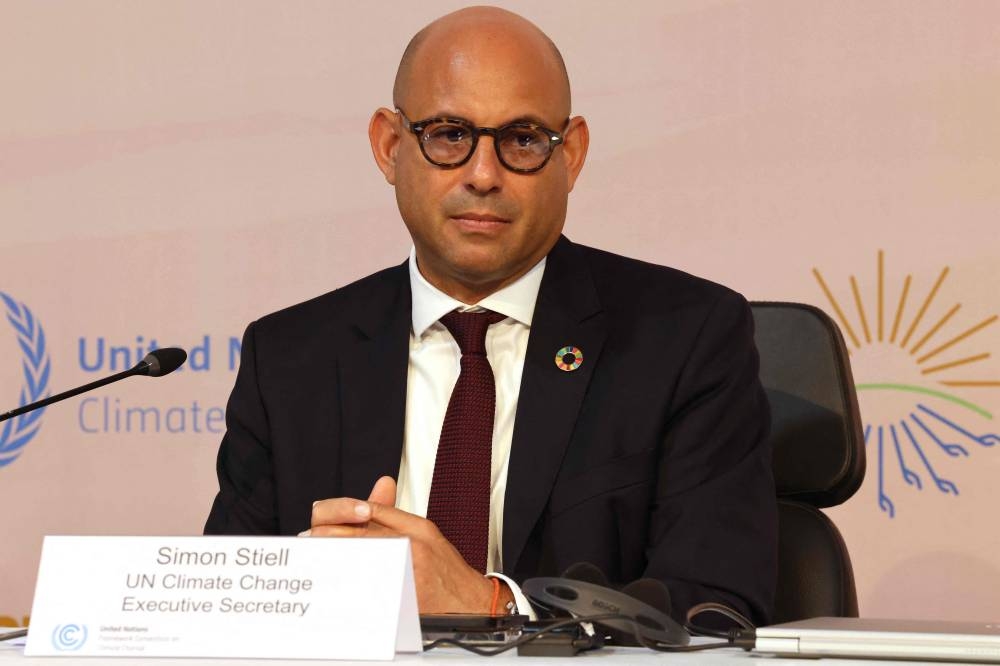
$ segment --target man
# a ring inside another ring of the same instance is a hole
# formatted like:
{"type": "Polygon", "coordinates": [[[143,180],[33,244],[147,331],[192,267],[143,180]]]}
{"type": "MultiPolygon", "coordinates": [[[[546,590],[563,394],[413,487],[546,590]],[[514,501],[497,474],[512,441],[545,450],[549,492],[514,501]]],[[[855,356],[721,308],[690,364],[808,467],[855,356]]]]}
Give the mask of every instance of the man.
{"type": "Polygon", "coordinates": [[[420,612],[487,612],[492,607],[527,609],[517,583],[535,575],[557,575],[576,562],[591,562],[617,584],[647,576],[665,581],[678,618],[694,603],[717,600],[763,623],[771,610],[776,564],[776,507],[766,438],[768,409],[758,379],[749,308],[737,293],[682,273],[574,245],[562,236],[568,198],[586,157],[590,134],[584,118],[571,116],[569,79],[557,49],[537,27],[517,15],[494,8],[470,8],[445,16],[418,33],[404,52],[393,91],[395,109],[378,109],[368,128],[375,160],[394,190],[414,247],[409,262],[252,323],[245,334],[240,370],[227,411],[227,432],[218,455],[219,490],[205,532],[355,537],[402,535],[410,537],[420,612]]]}

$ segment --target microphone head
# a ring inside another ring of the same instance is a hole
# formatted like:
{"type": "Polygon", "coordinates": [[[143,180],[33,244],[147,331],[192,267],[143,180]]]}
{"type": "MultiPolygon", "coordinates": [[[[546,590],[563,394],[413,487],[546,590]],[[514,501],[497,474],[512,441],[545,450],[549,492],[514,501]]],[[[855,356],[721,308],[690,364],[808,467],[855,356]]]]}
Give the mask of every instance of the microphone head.
{"type": "Polygon", "coordinates": [[[182,365],[187,360],[187,355],[186,351],[180,348],[173,347],[153,350],[145,356],[142,362],[147,366],[144,372],[139,373],[154,377],[159,377],[171,373],[182,365]]]}

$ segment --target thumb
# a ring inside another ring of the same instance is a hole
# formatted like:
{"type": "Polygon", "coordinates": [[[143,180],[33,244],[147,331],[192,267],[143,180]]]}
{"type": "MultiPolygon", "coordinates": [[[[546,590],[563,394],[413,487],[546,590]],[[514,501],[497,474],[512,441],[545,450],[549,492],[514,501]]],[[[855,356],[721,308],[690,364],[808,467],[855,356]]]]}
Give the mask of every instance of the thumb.
{"type": "Polygon", "coordinates": [[[383,476],[378,479],[374,485],[368,499],[369,502],[375,503],[387,506],[395,506],[396,496],[396,482],[391,476],[383,476]]]}

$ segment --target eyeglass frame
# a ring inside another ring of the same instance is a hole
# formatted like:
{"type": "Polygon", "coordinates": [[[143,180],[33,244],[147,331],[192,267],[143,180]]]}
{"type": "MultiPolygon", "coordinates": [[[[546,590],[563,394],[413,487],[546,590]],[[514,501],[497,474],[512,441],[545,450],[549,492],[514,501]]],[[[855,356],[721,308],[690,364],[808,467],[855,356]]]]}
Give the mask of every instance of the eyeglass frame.
{"type": "Polygon", "coordinates": [[[563,132],[557,132],[537,123],[522,121],[511,122],[496,128],[486,127],[478,127],[466,119],[445,116],[428,118],[412,123],[402,109],[396,107],[395,111],[401,116],[404,127],[416,136],[422,154],[429,163],[443,169],[451,169],[460,167],[467,163],[475,153],[480,135],[485,134],[493,138],[495,155],[503,167],[515,173],[524,174],[536,173],[546,166],[558,146],[564,143],[564,133],[570,122],[570,117],[565,120],[563,132]],[[543,131],[549,138],[549,151],[540,165],[529,169],[516,168],[506,162],[497,144],[499,133],[510,128],[519,128],[517,127],[543,131]],[[469,129],[472,136],[472,145],[466,157],[459,162],[451,164],[436,162],[427,153],[421,135],[426,126],[436,122],[457,124],[469,129]]]}

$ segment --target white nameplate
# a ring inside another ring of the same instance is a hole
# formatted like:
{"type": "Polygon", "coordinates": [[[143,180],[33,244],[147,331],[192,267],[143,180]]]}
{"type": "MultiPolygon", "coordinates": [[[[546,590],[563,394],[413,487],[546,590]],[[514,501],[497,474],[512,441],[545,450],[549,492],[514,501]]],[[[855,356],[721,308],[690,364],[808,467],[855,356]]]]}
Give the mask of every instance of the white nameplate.
{"type": "Polygon", "coordinates": [[[418,652],[422,647],[408,540],[256,537],[80,537],[48,536],[44,540],[25,654],[31,656],[83,655],[107,657],[230,657],[391,660],[397,652],[418,652]]]}

